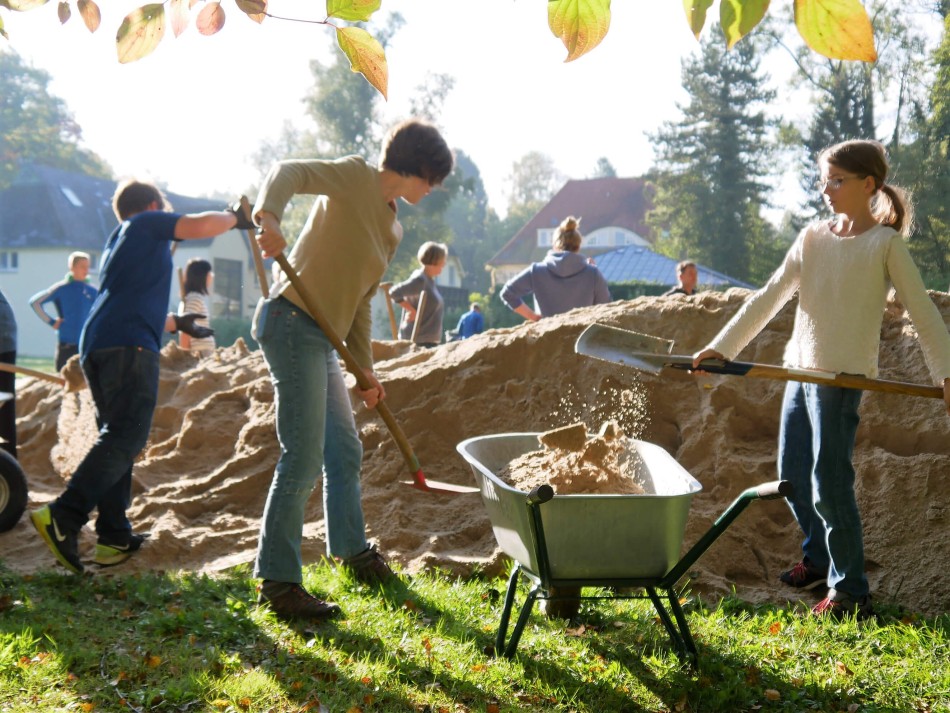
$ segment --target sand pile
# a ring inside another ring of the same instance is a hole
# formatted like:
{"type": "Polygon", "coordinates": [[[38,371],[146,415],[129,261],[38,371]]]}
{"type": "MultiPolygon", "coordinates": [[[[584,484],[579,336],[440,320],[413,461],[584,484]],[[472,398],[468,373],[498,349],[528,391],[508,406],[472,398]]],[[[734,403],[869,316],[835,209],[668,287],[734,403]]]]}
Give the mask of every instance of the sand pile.
{"type": "MultiPolygon", "coordinates": [[[[706,342],[745,300],[746,290],[684,298],[644,298],[590,308],[422,351],[386,347],[392,357],[377,364],[391,407],[407,435],[428,479],[471,485],[473,475],[454,447],[462,439],[494,433],[544,431],[582,420],[592,431],[613,418],[628,435],[661,445],[704,486],[693,499],[684,543],[691,546],[743,489],[774,478],[781,382],[725,376],[696,378],[684,373],[646,374],[573,354],[573,344],[581,329],[595,321],[675,340],[677,353],[692,353],[706,342]]],[[[143,551],[121,568],[216,570],[253,559],[260,517],[278,450],[274,432],[273,393],[261,355],[237,344],[200,363],[172,345],[164,351],[160,398],[150,442],[135,470],[136,495],[129,514],[137,529],[153,532],[143,551]]],[[[858,477],[857,491],[865,523],[867,566],[874,595],[930,614],[950,610],[945,572],[950,550],[950,422],[939,400],[869,392],[865,395],[855,454],[858,477]]],[[[476,566],[500,572],[502,561],[479,495],[430,495],[400,484],[410,473],[380,419],[360,407],[356,414],[365,447],[363,493],[368,529],[383,551],[411,572],[435,564],[462,573],[476,566]]],[[[786,505],[773,501],[753,504],[699,560],[692,573],[694,590],[712,593],[734,590],[749,601],[781,601],[794,594],[777,583],[776,574],[800,557],[800,536],[786,505]]],[[[22,461],[30,482],[30,508],[53,498],[90,443],[95,431],[88,391],[67,393],[44,382],[21,389],[18,405],[22,461]]],[[[930,383],[922,356],[900,304],[890,303],[882,332],[881,378],[930,383]]],[[[0,557],[6,566],[21,573],[54,566],[51,557],[24,517],[14,530],[0,535],[0,557]]],[[[739,358],[750,361],[779,364],[794,312],[789,305],[739,358]]],[[[313,562],[325,554],[320,488],[310,499],[304,557],[313,562]]],[[[950,321],[950,295],[932,295],[946,320],[950,321]]],[[[80,544],[90,552],[95,538],[88,527],[80,544]]]]}

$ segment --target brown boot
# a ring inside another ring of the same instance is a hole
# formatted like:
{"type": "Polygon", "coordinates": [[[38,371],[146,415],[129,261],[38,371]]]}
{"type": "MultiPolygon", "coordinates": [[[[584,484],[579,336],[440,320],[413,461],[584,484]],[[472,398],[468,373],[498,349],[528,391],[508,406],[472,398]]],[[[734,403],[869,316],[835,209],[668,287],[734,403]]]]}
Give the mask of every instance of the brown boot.
{"type": "Polygon", "coordinates": [[[283,621],[302,620],[318,621],[338,616],[341,612],[339,606],[319,599],[309,594],[301,585],[294,583],[288,583],[265,580],[262,584],[257,603],[268,604],[277,617],[283,621]]]}
{"type": "Polygon", "coordinates": [[[390,568],[374,544],[359,554],[353,557],[342,560],[342,566],[350,571],[355,579],[364,584],[372,586],[383,584],[396,580],[397,576],[390,568]]]}

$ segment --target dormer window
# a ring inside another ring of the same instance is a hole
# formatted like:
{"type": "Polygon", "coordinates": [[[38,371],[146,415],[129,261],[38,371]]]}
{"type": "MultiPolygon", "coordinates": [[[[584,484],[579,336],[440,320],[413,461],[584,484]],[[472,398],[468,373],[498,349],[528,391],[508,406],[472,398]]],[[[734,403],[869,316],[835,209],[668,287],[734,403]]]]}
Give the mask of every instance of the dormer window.
{"type": "Polygon", "coordinates": [[[80,208],[84,206],[82,202],[71,189],[65,186],[60,186],[60,190],[69,202],[75,207],[80,208]]]}

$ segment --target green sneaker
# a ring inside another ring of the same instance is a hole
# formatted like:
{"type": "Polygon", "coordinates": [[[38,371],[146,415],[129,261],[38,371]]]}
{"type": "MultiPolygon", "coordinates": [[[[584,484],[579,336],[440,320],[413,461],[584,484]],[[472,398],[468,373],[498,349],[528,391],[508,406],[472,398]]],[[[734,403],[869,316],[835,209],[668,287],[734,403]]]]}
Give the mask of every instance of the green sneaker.
{"type": "Polygon", "coordinates": [[[140,549],[144,540],[150,535],[131,533],[125,542],[115,542],[105,541],[101,539],[97,542],[94,559],[94,563],[102,567],[118,565],[131,557],[133,553],[140,549]]]}
{"type": "Polygon", "coordinates": [[[45,506],[31,512],[30,518],[33,525],[58,561],[71,572],[81,575],[84,571],[84,566],[79,558],[78,549],[78,533],[64,530],[54,518],[50,506],[45,506]]]}

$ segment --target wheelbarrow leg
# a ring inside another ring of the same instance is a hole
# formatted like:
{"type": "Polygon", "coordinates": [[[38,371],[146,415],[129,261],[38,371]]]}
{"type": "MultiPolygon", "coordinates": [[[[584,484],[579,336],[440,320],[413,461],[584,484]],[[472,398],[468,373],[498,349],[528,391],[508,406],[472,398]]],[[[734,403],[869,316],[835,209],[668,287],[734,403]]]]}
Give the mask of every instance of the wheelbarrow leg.
{"type": "Polygon", "coordinates": [[[680,635],[686,656],[690,659],[693,665],[698,665],[698,652],[687,621],[675,589],[670,588],[667,592],[670,605],[679,628],[680,635]]]}
{"type": "Polygon", "coordinates": [[[512,658],[514,655],[524,629],[526,625],[535,601],[540,592],[540,585],[534,585],[528,593],[520,611],[519,616],[507,645],[504,651],[505,658],[512,658]]]}
{"type": "MultiPolygon", "coordinates": [[[[653,604],[655,609],[669,636],[678,656],[682,659],[688,658],[687,645],[681,633],[677,628],[662,601],[653,587],[645,587],[646,591],[653,604]]],[[[682,611],[680,607],[677,620],[682,616],[682,611]]],[[[678,601],[675,606],[678,608],[678,601]]],[[[671,597],[671,602],[675,601],[671,597]]]]}
{"type": "Polygon", "coordinates": [[[520,574],[520,564],[514,562],[507,586],[503,608],[495,643],[495,651],[500,654],[504,651],[504,646],[509,622],[520,574]]]}
{"type": "Polygon", "coordinates": [[[505,640],[516,593],[520,578],[521,565],[515,562],[510,575],[500,622],[495,643],[496,654],[500,654],[507,658],[512,658],[514,654],[534,604],[540,592],[540,585],[534,585],[528,593],[520,611],[510,638],[506,644],[505,640]]]}

